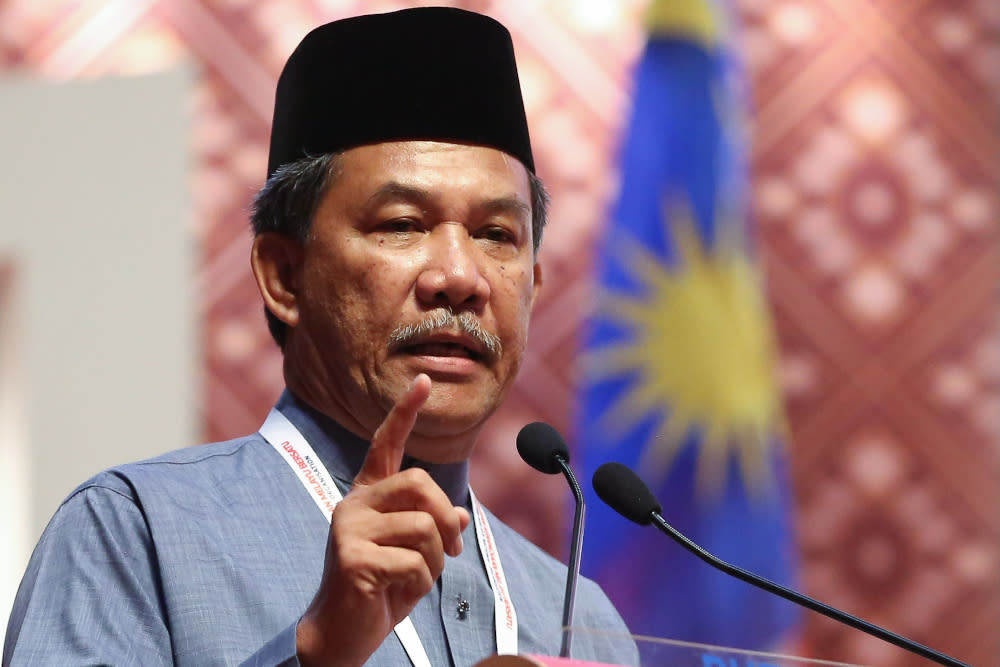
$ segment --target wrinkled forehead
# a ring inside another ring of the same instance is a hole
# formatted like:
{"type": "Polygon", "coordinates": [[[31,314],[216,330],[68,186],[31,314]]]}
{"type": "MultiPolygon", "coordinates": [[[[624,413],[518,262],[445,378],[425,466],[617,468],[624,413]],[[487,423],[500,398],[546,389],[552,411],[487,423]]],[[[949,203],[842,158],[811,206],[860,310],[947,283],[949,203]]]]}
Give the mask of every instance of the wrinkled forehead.
{"type": "Polygon", "coordinates": [[[328,191],[328,197],[342,199],[345,205],[370,205],[407,202],[429,208],[450,208],[454,210],[478,206],[494,206],[527,219],[531,214],[531,195],[528,171],[519,160],[497,149],[484,146],[420,140],[369,144],[344,151],[338,157],[337,174],[328,191]]]}

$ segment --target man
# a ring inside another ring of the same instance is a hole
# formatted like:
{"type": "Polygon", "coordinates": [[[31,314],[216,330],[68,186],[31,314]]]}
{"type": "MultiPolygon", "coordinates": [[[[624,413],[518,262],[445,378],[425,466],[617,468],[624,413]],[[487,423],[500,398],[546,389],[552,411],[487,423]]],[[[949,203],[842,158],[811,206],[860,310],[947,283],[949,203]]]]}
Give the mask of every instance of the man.
{"type": "MultiPolygon", "coordinates": [[[[509,34],[495,21],[472,13],[438,7],[350,19],[319,27],[305,38],[285,66],[277,92],[267,183],[255,201],[252,266],[274,337],[283,350],[286,391],[257,435],[190,449],[104,472],[77,489],[62,505],[37,546],[13,608],[3,664],[138,664],[469,665],[497,652],[557,653],[565,569],[488,513],[469,492],[467,462],[484,422],[502,401],[518,369],[542,272],[535,258],[544,220],[545,194],[535,176],[509,34]]],[[[618,614],[593,582],[582,583],[576,620],[583,626],[626,632],[618,614]]],[[[635,662],[630,641],[577,637],[573,657],[610,662],[635,662]]]]}

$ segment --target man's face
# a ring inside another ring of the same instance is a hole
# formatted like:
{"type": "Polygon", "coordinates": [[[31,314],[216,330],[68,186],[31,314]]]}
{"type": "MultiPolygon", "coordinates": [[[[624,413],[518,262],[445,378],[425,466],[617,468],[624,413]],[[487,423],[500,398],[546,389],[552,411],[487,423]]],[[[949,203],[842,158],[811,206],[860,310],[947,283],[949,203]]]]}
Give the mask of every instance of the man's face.
{"type": "MultiPolygon", "coordinates": [[[[473,435],[503,399],[522,360],[532,305],[541,277],[533,253],[529,180],[522,163],[493,148],[433,142],[393,142],[360,147],[344,153],[339,171],[320,204],[304,251],[295,345],[305,344],[318,368],[298,369],[327,393],[324,409],[341,422],[353,421],[369,434],[420,372],[432,379],[431,396],[420,412],[414,432],[421,439],[473,435]]],[[[433,462],[465,457],[426,449],[409,453],[433,462]]]]}

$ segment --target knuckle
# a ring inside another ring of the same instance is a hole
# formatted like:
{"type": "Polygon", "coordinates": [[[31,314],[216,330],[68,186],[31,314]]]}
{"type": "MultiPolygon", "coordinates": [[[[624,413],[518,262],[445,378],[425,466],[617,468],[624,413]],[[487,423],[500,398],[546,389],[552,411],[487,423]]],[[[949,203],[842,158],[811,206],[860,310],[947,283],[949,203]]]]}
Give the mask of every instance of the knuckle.
{"type": "Polygon", "coordinates": [[[419,566],[412,569],[407,579],[407,587],[414,595],[414,597],[422,597],[428,593],[432,588],[436,579],[432,574],[426,563],[421,558],[419,566]]]}
{"type": "Polygon", "coordinates": [[[344,575],[353,576],[371,568],[371,559],[367,551],[359,542],[353,541],[346,541],[339,544],[336,550],[336,566],[338,571],[344,575]]]}
{"type": "Polygon", "coordinates": [[[430,475],[424,470],[420,468],[408,468],[408,469],[401,471],[400,474],[405,482],[415,486],[419,486],[431,481],[430,475]]]}
{"type": "Polygon", "coordinates": [[[389,428],[386,421],[383,421],[376,429],[373,434],[371,440],[372,444],[379,443],[384,439],[389,428]]]}
{"type": "Polygon", "coordinates": [[[333,510],[330,523],[330,534],[340,539],[348,539],[371,521],[364,506],[356,500],[352,502],[342,502],[333,510]]]}
{"type": "Polygon", "coordinates": [[[416,514],[413,520],[413,528],[420,534],[426,536],[431,534],[437,531],[437,523],[431,515],[425,512],[421,512],[416,514]]]}

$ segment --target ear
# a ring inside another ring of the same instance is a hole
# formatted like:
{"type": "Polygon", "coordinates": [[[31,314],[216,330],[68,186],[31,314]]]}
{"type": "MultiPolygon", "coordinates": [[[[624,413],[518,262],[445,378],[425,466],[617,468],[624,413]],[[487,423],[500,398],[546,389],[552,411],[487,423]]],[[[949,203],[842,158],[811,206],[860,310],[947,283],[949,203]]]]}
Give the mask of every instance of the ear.
{"type": "Polygon", "coordinates": [[[533,308],[536,300],[541,290],[543,282],[543,275],[541,261],[535,261],[533,268],[533,282],[531,307],[533,308]]]}
{"type": "Polygon", "coordinates": [[[260,293],[265,305],[272,314],[290,327],[297,326],[299,319],[298,298],[304,247],[298,242],[283,235],[271,232],[266,232],[255,236],[251,253],[251,266],[260,293]]]}

